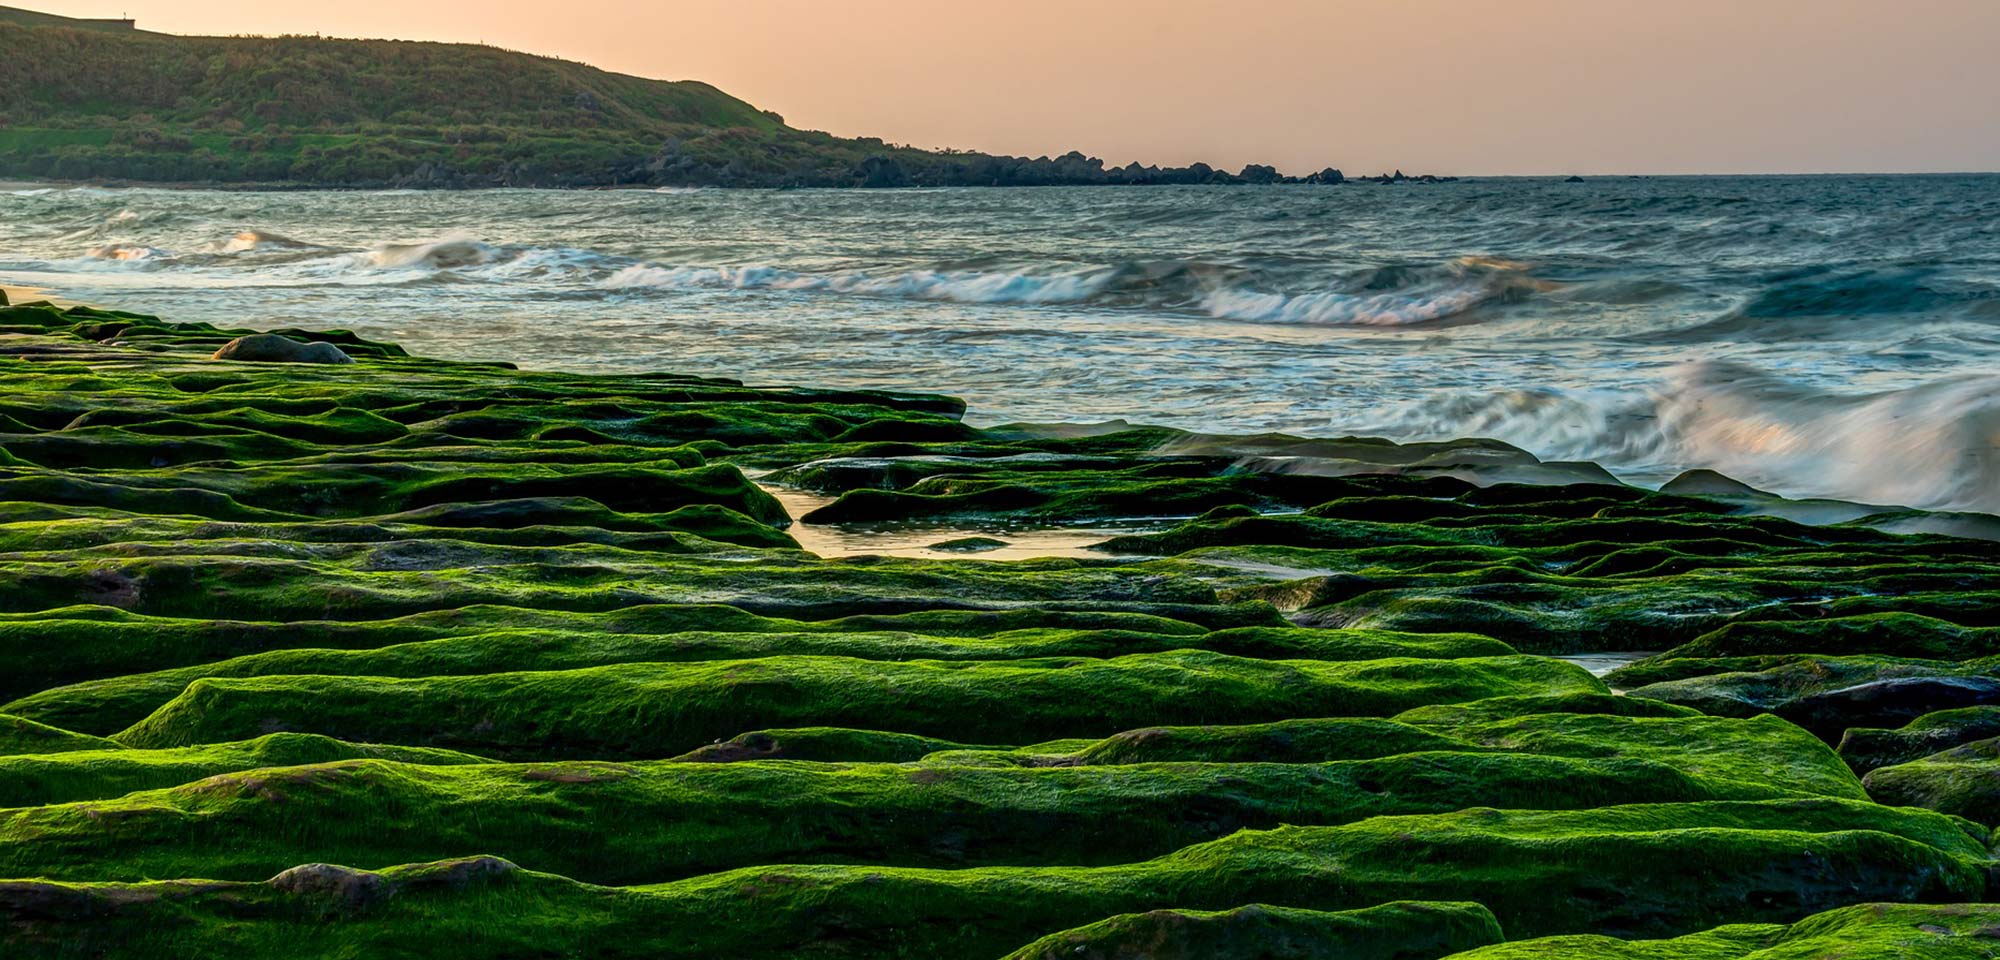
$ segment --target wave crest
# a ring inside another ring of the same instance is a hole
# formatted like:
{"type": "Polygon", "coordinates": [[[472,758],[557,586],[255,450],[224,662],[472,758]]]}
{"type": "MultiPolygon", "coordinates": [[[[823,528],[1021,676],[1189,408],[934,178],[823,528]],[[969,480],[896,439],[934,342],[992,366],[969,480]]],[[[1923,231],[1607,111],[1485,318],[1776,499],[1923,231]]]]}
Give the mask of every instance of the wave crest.
{"type": "Polygon", "coordinates": [[[1411,409],[1372,429],[1393,436],[1431,439],[1475,435],[1504,440],[1550,458],[1591,460],[1655,481],[1688,468],[1709,468],[1757,486],[1802,495],[1933,509],[2000,512],[2000,374],[1971,375],[1863,395],[1828,391],[1732,361],[1705,361],[1678,366],[1650,390],[1577,392],[1549,389],[1452,396],[1411,409]]]}

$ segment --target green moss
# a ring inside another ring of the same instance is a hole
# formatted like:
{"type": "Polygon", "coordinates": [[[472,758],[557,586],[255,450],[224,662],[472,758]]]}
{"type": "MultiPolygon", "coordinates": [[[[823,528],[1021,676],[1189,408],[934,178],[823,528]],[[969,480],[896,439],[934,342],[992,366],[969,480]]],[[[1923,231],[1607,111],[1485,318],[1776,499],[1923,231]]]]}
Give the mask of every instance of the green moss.
{"type": "Polygon", "coordinates": [[[137,949],[170,945],[179,951],[309,949],[322,942],[358,951],[380,943],[401,950],[459,952],[485,944],[583,936],[646,956],[774,958],[1000,956],[1040,937],[1116,915],[1160,909],[1221,910],[1249,902],[1332,912],[1453,894],[1483,904],[1518,938],[1596,930],[1620,936],[1673,936],[1727,923],[1772,922],[1858,900],[1976,899],[1984,892],[1981,846],[1943,817],[1843,800],[1643,806],[1554,813],[1479,810],[1439,815],[1378,818],[1344,826],[1248,831],[1144,862],[1102,867],[991,867],[944,870],[838,865],[756,867],[657,885],[610,890],[489,866],[500,882],[412,884],[422,867],[369,876],[324,867],[263,884],[98,886],[28,885],[20,893],[46,905],[15,939],[44,946],[106,940],[137,949]]]}
{"type": "Polygon", "coordinates": [[[1274,939],[1318,949],[1442,952],[1476,912],[1367,941],[1338,915],[1395,901],[1477,901],[1513,935],[1678,936],[1733,922],[1777,923],[1863,900],[1926,901],[1986,897],[1988,830],[1962,817],[1875,805],[1852,772],[1876,760],[1875,793],[1984,819],[1989,744],[1922,759],[1985,737],[2000,676],[1983,658],[2000,615],[1990,543],[1791,523],[1772,502],[1652,493],[1489,441],[1402,445],[1364,438],[1208,437],[1157,428],[969,428],[951,397],[775,387],[667,374],[600,377],[428,360],[342,331],[285,333],[340,345],[356,364],[279,371],[203,359],[239,332],[100,309],[0,306],[0,563],[0,806],[0,874],[65,879],[208,878],[127,886],[0,882],[0,954],[23,955],[565,956],[886,958],[996,957],[1069,929],[1055,950],[1254,950],[1274,939]],[[791,519],[742,469],[841,497],[816,519],[864,516],[922,544],[943,517],[989,531],[1138,514],[1196,519],[1110,543],[1097,559],[816,558],[782,532],[791,519]],[[1575,666],[1528,653],[1667,650],[1611,674],[1623,697],[1575,666]]]}
{"type": "Polygon", "coordinates": [[[1843,960],[1985,960],[1993,955],[1992,932],[2000,922],[2000,910],[1989,904],[1920,905],[1877,903],[1851,906],[1818,914],[1792,924],[1750,924],[1727,926],[1669,940],[1630,941],[1598,936],[1566,936],[1516,942],[1469,951],[1452,960],[1804,960],[1808,958],[1839,958],[1843,960]]]}
{"type": "Polygon", "coordinates": [[[224,773],[362,758],[377,758],[415,764],[439,765],[484,763],[481,758],[445,750],[345,743],[311,734],[280,733],[242,742],[156,750],[128,750],[109,740],[60,752],[46,750],[27,755],[0,756],[0,807],[30,807],[84,800],[110,800],[138,791],[170,787],[224,773]]]}
{"type": "Polygon", "coordinates": [[[1015,629],[978,637],[942,637],[900,632],[834,632],[824,629],[781,631],[779,621],[762,621],[765,630],[730,630],[660,634],[595,632],[544,627],[478,633],[363,650],[311,649],[279,650],[163,671],[131,674],[48,689],[9,704],[23,715],[93,731],[113,732],[136,723],[202,678],[321,674],[381,677],[434,677],[537,670],[559,670],[624,663],[731,660],[790,655],[840,656],[874,660],[1003,660],[1057,657],[1110,657],[1146,652],[1205,650],[1242,657],[1352,661],[1397,657],[1445,659],[1511,655],[1504,643],[1467,635],[1428,635],[1279,628],[1233,628],[1197,635],[1110,630],[1015,629]]]}
{"type": "Polygon", "coordinates": [[[1922,807],[1966,818],[1989,826],[2000,824],[2000,739],[1989,738],[1946,749],[1912,762],[1875,768],[1863,780],[1871,796],[1885,804],[1922,807]]]}
{"type": "MultiPolygon", "coordinates": [[[[62,726],[50,716],[73,716],[58,705],[72,702],[57,686],[221,661],[277,649],[371,649],[461,636],[529,630],[551,634],[609,634],[604,642],[617,644],[617,636],[717,632],[752,633],[891,633],[938,637],[976,638],[1018,630],[1110,630],[1185,637],[1204,633],[1200,625],[1159,616],[1119,611],[1045,609],[1024,607],[999,610],[924,610],[811,621],[766,617],[722,605],[635,605],[607,611],[579,612],[476,604],[383,620],[262,622],[151,617],[105,606],[75,606],[23,614],[0,613],[0,655],[15,668],[0,674],[0,696],[48,689],[53,695],[22,706],[26,715],[62,726]]],[[[1223,622],[1283,622],[1267,607],[1248,605],[1234,608],[1178,611],[1223,622]]]]}
{"type": "MultiPolygon", "coordinates": [[[[240,770],[168,789],[0,813],[0,875],[119,881],[195,872],[216,879],[255,879],[312,859],[371,867],[487,852],[533,868],[606,884],[657,881],[771,863],[856,863],[941,867],[1019,864],[1098,866],[1138,861],[1243,830],[1292,825],[1339,825],[1387,814],[1444,813],[1474,807],[1562,809],[1785,796],[1771,786],[1692,776],[1665,762],[1629,757],[1583,758],[1491,751],[1419,753],[1316,764],[1153,764],[1120,766],[818,765],[783,760],[729,763],[583,762],[459,767],[359,760],[287,768],[247,762],[240,770]]],[[[77,768],[60,755],[21,773],[47,775],[77,768]]],[[[229,750],[184,765],[227,763],[229,750]]],[[[121,775],[134,783],[144,775],[129,760],[121,775]]]]}
{"type": "Polygon", "coordinates": [[[1431,960],[1504,939],[1497,920],[1482,905],[1400,902],[1352,911],[1331,912],[1253,905],[1226,911],[1163,910],[1119,916],[1043,938],[1011,954],[1005,960],[1252,960],[1280,956],[1293,960],[1431,960]]]}
{"type": "Polygon", "coordinates": [[[115,741],[59,728],[14,715],[0,713],[0,758],[15,754],[49,754],[70,751],[83,751],[120,748],[115,741]]]}
{"type": "Polygon", "coordinates": [[[1798,654],[1839,655],[1875,654],[1918,659],[1965,660],[2000,654],[2000,628],[1971,628],[1933,617],[1903,613],[1884,613],[1799,621],[1759,621],[1734,623],[1660,655],[1664,659],[1730,658],[1798,654]]]}
{"type": "Polygon", "coordinates": [[[1839,745],[1840,756],[1859,774],[1878,768],[1911,762],[1941,751],[2000,735],[2000,706],[1976,706],[1926,713],[1895,729],[1855,727],[1847,729],[1839,745]]]}
{"type": "Polygon", "coordinates": [[[236,740],[275,729],[315,732],[348,740],[441,746],[503,757],[645,758],[673,756],[749,729],[811,725],[858,727],[952,739],[1019,743],[1135,728],[1166,715],[1198,722],[1233,723],[1269,721],[1296,715],[1386,715],[1423,703],[1525,693],[1554,694],[1601,692],[1601,685],[1578,667],[1538,658],[1513,657],[1454,660],[1263,661],[1193,650],[1096,660],[1087,658],[957,662],[884,662],[832,657],[786,657],[679,664],[642,663],[578,670],[413,679],[302,676],[196,680],[183,693],[117,738],[131,746],[160,747],[236,740]]]}
{"type": "MultiPolygon", "coordinates": [[[[1629,689],[1628,695],[1687,705],[1719,716],[1748,716],[1767,711],[1796,722],[1835,744],[1849,727],[1880,727],[1907,722],[1924,714],[2000,698],[2000,658],[1959,662],[1902,659],[1878,656],[1824,657],[1803,655],[1764,669],[1709,673],[1629,689]]],[[[1739,664],[1721,660],[1722,669],[1739,664]]]]}

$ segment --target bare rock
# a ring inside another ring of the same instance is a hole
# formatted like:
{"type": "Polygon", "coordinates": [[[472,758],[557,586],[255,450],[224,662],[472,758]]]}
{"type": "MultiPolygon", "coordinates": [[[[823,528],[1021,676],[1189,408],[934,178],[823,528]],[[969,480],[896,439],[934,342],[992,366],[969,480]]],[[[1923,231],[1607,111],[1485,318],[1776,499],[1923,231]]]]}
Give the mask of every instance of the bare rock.
{"type": "Polygon", "coordinates": [[[301,342],[276,334],[253,334],[232,340],[217,351],[211,359],[244,362],[266,362],[340,364],[349,364],[355,361],[334,344],[323,342],[301,342]]]}

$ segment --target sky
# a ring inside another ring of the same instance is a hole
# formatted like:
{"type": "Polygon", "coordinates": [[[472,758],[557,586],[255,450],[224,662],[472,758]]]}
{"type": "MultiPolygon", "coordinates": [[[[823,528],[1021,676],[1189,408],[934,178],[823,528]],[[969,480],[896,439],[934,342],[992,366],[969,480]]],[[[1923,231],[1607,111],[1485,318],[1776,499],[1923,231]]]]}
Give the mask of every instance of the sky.
{"type": "Polygon", "coordinates": [[[135,16],[143,29],[198,34],[284,33],[482,42],[654,78],[704,80],[806,128],[918,145],[1033,156],[1079,150],[1113,164],[1206,162],[1233,170],[1254,161],[1299,174],[1334,165],[1347,173],[1542,174],[1996,171],[2000,156],[2000,0],[1315,0],[961,3],[938,0],[484,0],[476,5],[367,0],[291,4],[256,0],[0,0],[70,16],[135,16]]]}

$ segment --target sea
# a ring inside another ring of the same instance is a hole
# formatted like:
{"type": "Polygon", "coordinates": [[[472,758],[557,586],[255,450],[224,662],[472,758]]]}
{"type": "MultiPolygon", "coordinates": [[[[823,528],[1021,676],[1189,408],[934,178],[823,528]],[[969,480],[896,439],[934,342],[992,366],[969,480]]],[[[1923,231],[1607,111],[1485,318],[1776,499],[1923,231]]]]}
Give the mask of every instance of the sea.
{"type": "Polygon", "coordinates": [[[1402,441],[1497,437],[1548,459],[1596,461],[1632,483],[1657,484],[1688,468],[1710,468],[1772,492],[1924,508],[2000,512],[2000,175],[1469,179],[1441,184],[838,191],[663,191],[271,192],[12,185],[0,191],[0,283],[37,288],[64,299],[234,327],[344,328],[430,355],[591,372],[668,371],[778,383],[941,392],[966,398],[974,424],[1126,421],[1209,432],[1382,437],[1402,441]]]}

